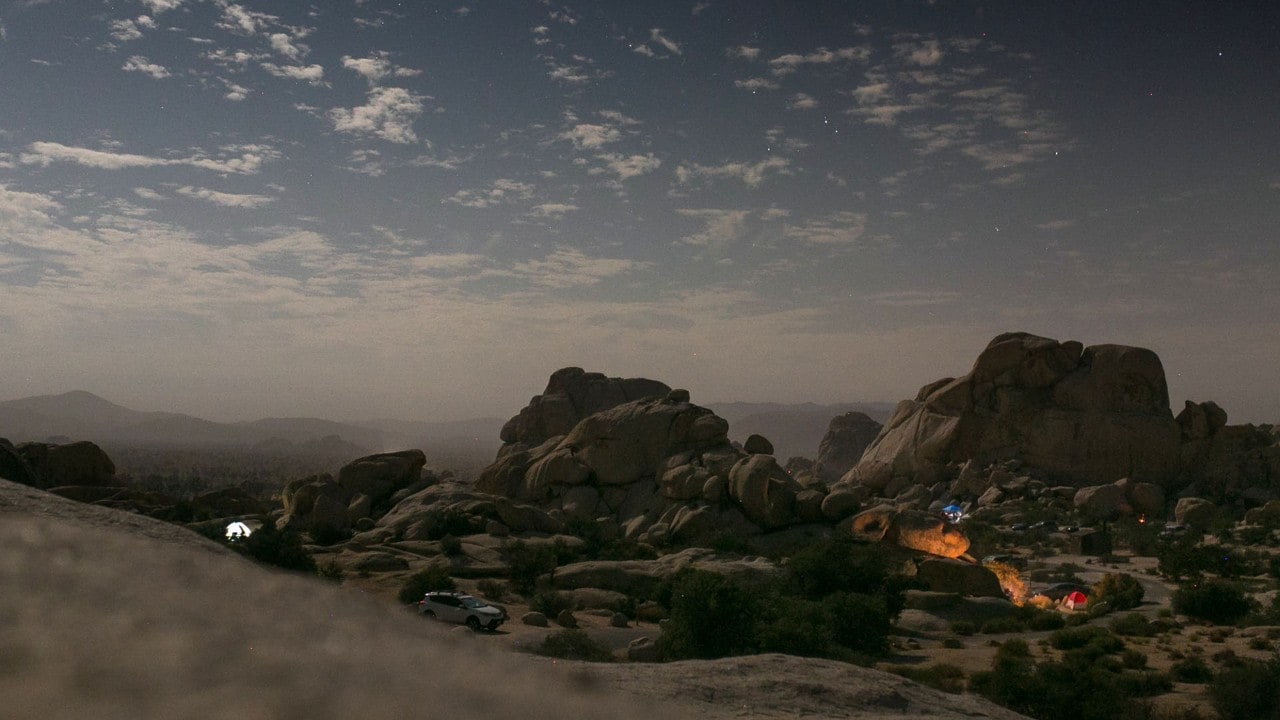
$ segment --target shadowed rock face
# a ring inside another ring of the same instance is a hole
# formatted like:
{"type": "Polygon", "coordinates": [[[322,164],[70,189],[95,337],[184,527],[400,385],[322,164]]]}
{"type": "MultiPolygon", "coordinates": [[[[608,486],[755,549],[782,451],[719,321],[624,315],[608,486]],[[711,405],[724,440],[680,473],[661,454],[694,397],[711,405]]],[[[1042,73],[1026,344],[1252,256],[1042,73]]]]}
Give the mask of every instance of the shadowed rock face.
{"type": "Polygon", "coordinates": [[[857,464],[867,447],[875,440],[883,426],[862,412],[849,412],[832,419],[818,449],[815,473],[822,482],[832,485],[857,464]]]}
{"type": "Polygon", "coordinates": [[[42,488],[65,486],[109,486],[115,484],[115,465],[101,448],[88,440],[62,444],[38,443],[24,443],[16,447],[16,451],[25,461],[30,470],[33,485],[42,488]]]}
{"type": "Polygon", "coordinates": [[[585,417],[631,401],[652,397],[662,397],[671,392],[671,388],[660,382],[642,378],[610,378],[600,373],[589,373],[580,368],[569,366],[552,374],[543,393],[532,398],[529,404],[503,426],[500,436],[504,443],[536,446],[553,437],[566,435],[585,417]]]}
{"type": "Polygon", "coordinates": [[[1101,484],[1122,477],[1171,485],[1177,479],[1180,431],[1170,412],[1165,377],[1158,356],[1146,349],[1116,345],[1083,346],[1077,342],[1062,342],[1023,333],[998,335],[979,356],[969,374],[925,385],[915,399],[901,402],[892,418],[842,483],[860,483],[878,492],[898,478],[932,482],[944,476],[946,465],[972,460],[981,465],[1012,459],[1043,470],[1053,482],[1078,486],[1101,484]]]}

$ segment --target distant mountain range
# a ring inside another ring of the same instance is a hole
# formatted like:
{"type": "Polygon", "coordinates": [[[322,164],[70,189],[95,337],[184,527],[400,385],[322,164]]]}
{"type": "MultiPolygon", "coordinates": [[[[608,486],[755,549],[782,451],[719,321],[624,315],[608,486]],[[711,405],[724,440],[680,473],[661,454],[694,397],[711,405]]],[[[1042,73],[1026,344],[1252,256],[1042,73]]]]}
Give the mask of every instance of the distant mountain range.
{"type": "MultiPolygon", "coordinates": [[[[63,394],[36,396],[0,402],[0,436],[13,441],[90,440],[105,446],[135,446],[184,448],[235,447],[271,452],[313,449],[341,438],[343,445],[372,452],[419,447],[430,457],[441,454],[491,460],[501,444],[498,436],[505,419],[485,418],[447,422],[434,422],[385,419],[346,423],[314,418],[270,418],[246,422],[222,423],[178,413],[137,411],[111,402],[87,391],[74,391],[63,394]]],[[[730,438],[740,442],[756,432],[770,439],[780,460],[797,455],[813,458],[831,419],[846,412],[860,411],[883,423],[892,414],[893,403],[794,404],[731,402],[706,406],[730,423],[730,438]]]]}
{"type": "Polygon", "coordinates": [[[287,451],[291,445],[312,446],[326,440],[335,443],[338,437],[347,445],[373,452],[414,447],[428,451],[446,449],[452,453],[471,454],[482,453],[490,459],[501,444],[498,435],[504,419],[486,418],[454,422],[405,421],[384,419],[361,423],[346,423],[314,418],[270,418],[247,422],[221,423],[177,413],[136,411],[111,402],[84,390],[55,395],[36,396],[0,402],[0,436],[15,442],[68,438],[74,440],[91,440],[102,445],[135,446],[167,446],[189,448],[218,447],[258,448],[267,451],[287,451]]]}

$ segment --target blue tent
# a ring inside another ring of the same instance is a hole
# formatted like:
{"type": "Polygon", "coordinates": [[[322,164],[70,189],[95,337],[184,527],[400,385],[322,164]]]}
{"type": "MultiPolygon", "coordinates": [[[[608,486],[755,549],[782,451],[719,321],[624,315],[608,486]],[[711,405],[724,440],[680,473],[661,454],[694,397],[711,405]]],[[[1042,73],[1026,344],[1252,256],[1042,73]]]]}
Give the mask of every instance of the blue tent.
{"type": "Polygon", "coordinates": [[[962,508],[955,504],[951,504],[942,509],[942,513],[946,515],[950,521],[954,522],[958,520],[963,516],[963,512],[962,508]]]}

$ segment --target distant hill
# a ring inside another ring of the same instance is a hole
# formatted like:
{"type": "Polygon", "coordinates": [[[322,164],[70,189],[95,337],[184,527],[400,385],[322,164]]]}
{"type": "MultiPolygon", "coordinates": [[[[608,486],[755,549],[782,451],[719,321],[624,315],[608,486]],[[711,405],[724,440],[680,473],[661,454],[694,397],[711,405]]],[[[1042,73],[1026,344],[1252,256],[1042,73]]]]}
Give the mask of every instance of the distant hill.
{"type": "Polygon", "coordinates": [[[497,437],[503,421],[491,418],[454,422],[428,422],[380,420],[363,423],[346,423],[314,418],[271,418],[239,423],[221,423],[177,413],[137,411],[111,402],[87,391],[74,391],[63,394],[36,396],[0,402],[0,435],[14,442],[43,441],[53,438],[92,440],[102,445],[177,447],[188,448],[235,447],[272,452],[316,450],[324,441],[352,453],[416,448],[424,450],[434,466],[438,455],[442,461],[465,458],[473,464],[490,462],[501,443],[497,437]]]}
{"type": "Polygon", "coordinates": [[[729,435],[732,440],[743,443],[750,434],[761,434],[774,445],[776,457],[782,462],[795,455],[812,459],[816,458],[818,447],[833,417],[852,411],[861,412],[883,424],[892,414],[896,404],[887,402],[858,402],[827,404],[804,403],[796,404],[733,402],[708,404],[707,407],[729,422],[729,435]]]}

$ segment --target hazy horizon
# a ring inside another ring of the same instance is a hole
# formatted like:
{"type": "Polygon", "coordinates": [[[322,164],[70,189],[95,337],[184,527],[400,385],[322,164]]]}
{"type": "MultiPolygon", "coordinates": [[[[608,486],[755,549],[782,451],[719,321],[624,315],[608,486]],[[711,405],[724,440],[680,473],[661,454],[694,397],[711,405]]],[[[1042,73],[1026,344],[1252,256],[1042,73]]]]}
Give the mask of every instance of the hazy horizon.
{"type": "Polygon", "coordinates": [[[898,402],[940,377],[962,375],[992,337],[1008,331],[1153,349],[1163,361],[1175,414],[1186,400],[1219,402],[1233,423],[1280,423],[1280,92],[1280,8],[1250,4],[931,2],[775,4],[719,0],[655,3],[341,3],[310,6],[233,0],[88,0],[84,3],[10,3],[0,18],[0,292],[1,398],[85,390],[132,409],[180,412],[218,421],[300,416],[345,420],[510,417],[561,367],[656,379],[691,391],[693,402],[898,402]]]}

